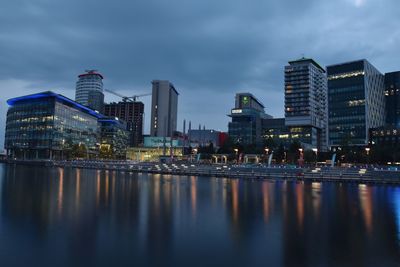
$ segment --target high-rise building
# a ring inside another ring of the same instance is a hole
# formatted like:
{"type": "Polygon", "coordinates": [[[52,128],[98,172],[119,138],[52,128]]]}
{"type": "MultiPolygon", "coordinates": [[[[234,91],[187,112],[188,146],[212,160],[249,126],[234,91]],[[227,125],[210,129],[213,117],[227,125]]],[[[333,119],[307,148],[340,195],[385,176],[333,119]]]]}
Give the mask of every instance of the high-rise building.
{"type": "Polygon", "coordinates": [[[385,86],[386,118],[386,122],[387,126],[395,128],[400,128],[400,71],[385,73],[385,86]]]}
{"type": "Polygon", "coordinates": [[[262,119],[272,118],[272,116],[265,114],[264,109],[264,105],[251,94],[249,93],[237,93],[235,99],[235,108],[232,109],[230,115],[228,115],[232,120],[228,125],[228,133],[231,138],[235,143],[239,143],[248,145],[250,144],[261,145],[262,141],[262,119]]]}
{"type": "Polygon", "coordinates": [[[316,148],[324,151],[327,147],[327,82],[325,69],[312,59],[303,58],[288,62],[290,64],[285,67],[285,124],[295,138],[297,134],[302,134],[302,138],[299,140],[303,146],[311,148],[316,148]]]}
{"type": "Polygon", "coordinates": [[[107,116],[116,117],[126,122],[127,129],[130,133],[130,136],[128,144],[132,147],[135,147],[143,143],[143,130],[144,104],[141,102],[136,102],[123,101],[116,103],[114,102],[109,104],[105,104],[105,110],[104,114],[107,116]]]}
{"type": "Polygon", "coordinates": [[[85,74],[81,74],[77,77],[79,78],[76,84],[76,88],[75,101],[81,104],[103,113],[104,105],[103,82],[103,76],[95,70],[87,70],[85,74]]]}
{"type": "Polygon", "coordinates": [[[339,146],[356,145],[363,146],[368,144],[369,136],[369,129],[384,126],[385,119],[384,76],[371,64],[366,59],[333,65],[327,67],[328,80],[329,112],[329,145],[334,147],[339,146]]]}
{"type": "Polygon", "coordinates": [[[5,147],[9,156],[13,158],[26,159],[60,159],[67,158],[73,151],[78,146],[83,149],[87,157],[93,156],[97,154],[98,135],[98,119],[104,116],[64,96],[50,92],[43,92],[35,94],[9,99],[7,102],[9,106],[7,114],[5,141],[5,147]]]}
{"type": "Polygon", "coordinates": [[[152,80],[152,96],[151,119],[151,124],[150,135],[154,137],[172,137],[177,128],[177,119],[178,93],[173,84],[166,80],[152,80]]]}

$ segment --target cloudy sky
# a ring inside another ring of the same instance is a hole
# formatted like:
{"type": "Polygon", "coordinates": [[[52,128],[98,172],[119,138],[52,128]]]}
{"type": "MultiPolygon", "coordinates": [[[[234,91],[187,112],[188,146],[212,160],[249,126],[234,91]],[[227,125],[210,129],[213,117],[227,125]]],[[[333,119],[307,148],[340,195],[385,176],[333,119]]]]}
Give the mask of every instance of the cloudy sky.
{"type": "MultiPolygon", "coordinates": [[[[84,70],[90,68],[98,69],[105,77],[104,83],[106,87],[127,95],[150,92],[152,79],[169,79],[180,92],[178,121],[181,129],[183,119],[191,120],[193,125],[205,124],[207,128],[226,130],[228,119],[227,115],[234,104],[234,93],[239,92],[251,92],[265,104],[267,113],[277,116],[283,116],[283,68],[287,61],[305,56],[312,57],[323,66],[362,58],[366,58],[382,72],[400,70],[400,2],[396,0],[251,0],[129,0],[124,1],[78,0],[0,0],[0,144],[2,148],[7,106],[5,102],[8,98],[50,89],[74,99],[76,77],[84,70]]],[[[150,96],[142,99],[146,106],[146,132],[149,132],[150,96]]],[[[118,100],[107,94],[106,100],[118,100]]]]}

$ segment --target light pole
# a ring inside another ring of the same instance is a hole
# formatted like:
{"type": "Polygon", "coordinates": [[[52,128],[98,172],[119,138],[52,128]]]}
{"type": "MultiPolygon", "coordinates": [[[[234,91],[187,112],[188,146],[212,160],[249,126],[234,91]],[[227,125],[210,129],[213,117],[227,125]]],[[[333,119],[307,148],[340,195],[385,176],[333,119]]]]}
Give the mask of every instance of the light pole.
{"type": "Polygon", "coordinates": [[[298,162],[300,167],[302,167],[304,159],[303,158],[303,150],[304,149],[300,148],[298,149],[300,154],[298,162]]]}
{"type": "Polygon", "coordinates": [[[371,148],[367,147],[365,149],[367,156],[367,164],[369,164],[369,155],[370,149],[371,148]]]}
{"type": "Polygon", "coordinates": [[[268,163],[268,160],[269,148],[265,147],[267,148],[264,149],[266,153],[266,160],[268,163]]]}
{"type": "Polygon", "coordinates": [[[238,160],[238,150],[239,152],[238,148],[234,148],[234,149],[236,156],[236,163],[238,164],[239,163],[238,160]]]}
{"type": "Polygon", "coordinates": [[[316,157],[316,165],[317,167],[318,159],[318,149],[317,148],[313,148],[312,151],[315,153],[316,157]]]}

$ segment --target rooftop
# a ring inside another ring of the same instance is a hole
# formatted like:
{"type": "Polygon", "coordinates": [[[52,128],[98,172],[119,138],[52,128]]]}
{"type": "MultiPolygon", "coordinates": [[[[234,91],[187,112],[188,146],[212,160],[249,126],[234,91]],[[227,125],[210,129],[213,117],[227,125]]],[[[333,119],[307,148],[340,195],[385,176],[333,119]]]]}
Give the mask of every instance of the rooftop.
{"type": "Polygon", "coordinates": [[[99,119],[105,117],[97,111],[96,111],[76,102],[62,95],[54,93],[55,92],[50,91],[47,91],[39,93],[13,98],[7,100],[7,105],[12,106],[18,103],[30,101],[35,99],[54,98],[60,102],[61,102],[93,116],[94,116],[99,119]]]}

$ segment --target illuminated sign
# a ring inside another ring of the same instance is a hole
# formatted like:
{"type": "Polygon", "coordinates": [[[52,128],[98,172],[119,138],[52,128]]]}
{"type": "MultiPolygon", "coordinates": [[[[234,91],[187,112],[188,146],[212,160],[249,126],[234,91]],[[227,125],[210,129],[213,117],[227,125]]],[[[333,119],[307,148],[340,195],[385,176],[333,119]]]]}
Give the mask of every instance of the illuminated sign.
{"type": "Polygon", "coordinates": [[[232,112],[230,113],[234,114],[238,114],[242,113],[242,109],[234,109],[230,111],[232,112]]]}

